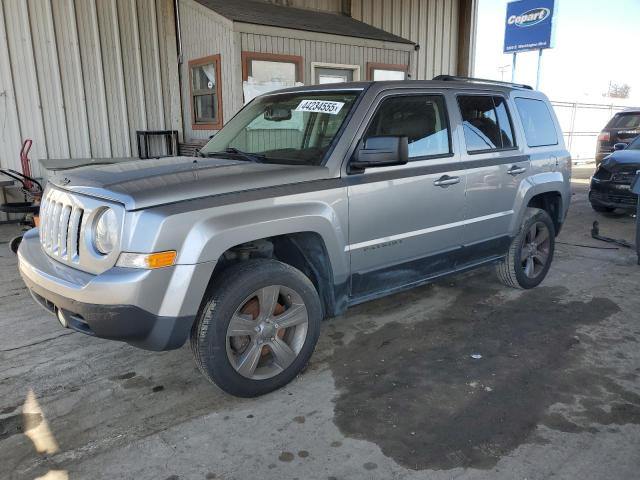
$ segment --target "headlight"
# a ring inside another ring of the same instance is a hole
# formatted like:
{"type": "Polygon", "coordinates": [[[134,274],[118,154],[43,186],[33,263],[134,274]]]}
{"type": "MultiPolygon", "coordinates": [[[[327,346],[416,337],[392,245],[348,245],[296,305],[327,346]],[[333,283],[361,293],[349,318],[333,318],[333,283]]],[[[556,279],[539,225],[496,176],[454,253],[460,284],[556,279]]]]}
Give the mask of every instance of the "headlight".
{"type": "Polygon", "coordinates": [[[112,252],[116,246],[118,239],[118,234],[119,228],[117,216],[113,210],[109,208],[105,208],[99,215],[95,224],[93,243],[97,251],[105,255],[106,255],[112,252]]]}

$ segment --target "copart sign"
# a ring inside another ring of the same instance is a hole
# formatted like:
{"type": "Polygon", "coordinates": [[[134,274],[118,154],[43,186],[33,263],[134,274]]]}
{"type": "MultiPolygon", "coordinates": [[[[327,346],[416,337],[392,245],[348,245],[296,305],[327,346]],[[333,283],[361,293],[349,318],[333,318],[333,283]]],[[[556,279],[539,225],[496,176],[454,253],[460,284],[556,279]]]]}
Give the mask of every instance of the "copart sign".
{"type": "Polygon", "coordinates": [[[543,49],[552,47],[554,0],[519,0],[507,4],[507,10],[505,28],[504,53],[513,53],[521,51],[543,49]]]}

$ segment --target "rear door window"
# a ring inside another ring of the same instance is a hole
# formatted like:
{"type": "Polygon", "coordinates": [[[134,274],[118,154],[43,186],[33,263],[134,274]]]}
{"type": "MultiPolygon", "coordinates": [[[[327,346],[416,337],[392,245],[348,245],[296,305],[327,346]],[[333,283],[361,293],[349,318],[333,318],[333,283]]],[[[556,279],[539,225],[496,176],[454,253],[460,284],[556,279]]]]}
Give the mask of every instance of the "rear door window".
{"type": "Polygon", "coordinates": [[[555,125],[550,112],[545,102],[539,100],[527,98],[516,98],[515,101],[518,112],[524,131],[526,140],[529,147],[534,147],[554,145],[558,144],[558,138],[555,125]]]}
{"type": "Polygon", "coordinates": [[[447,155],[451,153],[449,129],[444,99],[443,95],[405,95],[384,99],[371,121],[365,137],[390,136],[407,136],[409,159],[414,160],[427,157],[447,155]]]}
{"type": "Polygon", "coordinates": [[[505,99],[499,96],[479,95],[462,95],[457,98],[463,122],[463,129],[468,152],[478,152],[496,150],[511,149],[515,147],[514,137],[510,117],[505,99]]]}

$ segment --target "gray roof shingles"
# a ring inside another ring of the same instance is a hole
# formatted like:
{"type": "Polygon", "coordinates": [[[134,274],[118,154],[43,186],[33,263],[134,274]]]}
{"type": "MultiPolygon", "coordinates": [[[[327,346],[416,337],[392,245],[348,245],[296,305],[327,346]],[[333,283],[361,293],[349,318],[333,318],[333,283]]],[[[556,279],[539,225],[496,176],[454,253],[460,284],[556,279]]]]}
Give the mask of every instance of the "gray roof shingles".
{"type": "Polygon", "coordinates": [[[250,0],[195,0],[200,4],[235,22],[271,26],[290,29],[347,36],[390,42],[408,44],[414,44],[411,41],[356,20],[348,16],[335,13],[315,11],[291,7],[285,7],[265,2],[250,0]]]}

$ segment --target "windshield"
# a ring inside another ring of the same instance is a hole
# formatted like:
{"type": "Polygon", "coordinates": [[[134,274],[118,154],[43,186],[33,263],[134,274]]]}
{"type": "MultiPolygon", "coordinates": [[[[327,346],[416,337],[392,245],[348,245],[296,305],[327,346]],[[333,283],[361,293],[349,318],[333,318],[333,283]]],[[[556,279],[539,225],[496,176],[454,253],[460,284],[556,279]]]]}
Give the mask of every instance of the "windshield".
{"type": "Polygon", "coordinates": [[[236,116],[201,149],[200,154],[205,156],[216,155],[229,156],[249,161],[303,165],[320,165],[361,91],[328,91],[326,92],[301,92],[267,95],[256,99],[239,112],[236,116]]]}

